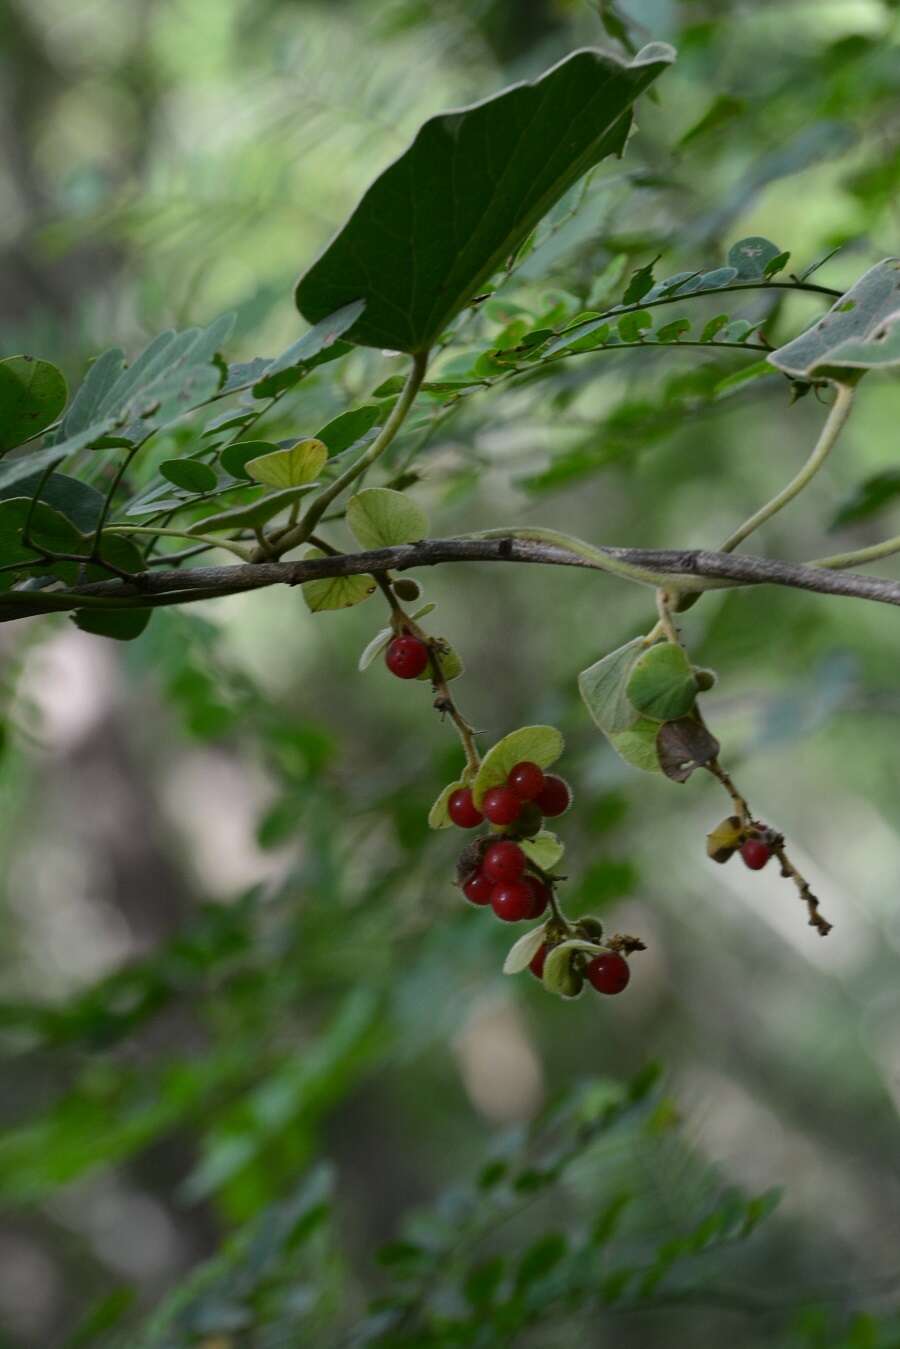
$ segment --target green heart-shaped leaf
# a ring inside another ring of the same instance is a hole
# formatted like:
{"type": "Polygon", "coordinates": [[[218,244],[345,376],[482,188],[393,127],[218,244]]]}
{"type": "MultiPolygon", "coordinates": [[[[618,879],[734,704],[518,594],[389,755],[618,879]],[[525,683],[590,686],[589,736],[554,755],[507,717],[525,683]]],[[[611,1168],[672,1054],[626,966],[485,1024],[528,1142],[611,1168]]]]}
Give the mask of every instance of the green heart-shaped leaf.
{"type": "Polygon", "coordinates": [[[650,44],[629,63],[609,53],[588,48],[571,54],[532,83],[519,84],[482,103],[426,121],[408,150],[374,181],[345,225],[297,285],[296,302],[301,313],[313,323],[352,301],[365,300],[365,310],[347,331],[349,341],[413,353],[427,350],[448,324],[514,252],[555,202],[591,167],[610,154],[622,153],[630,130],[632,103],[674,59],[674,50],[664,44],[650,44]]]}
{"type": "Polygon", "coordinates": [[[542,829],[533,839],[526,839],[520,840],[520,846],[528,859],[542,870],[548,871],[559,862],[565,851],[564,843],[553,833],[542,829]]]}
{"type": "Polygon", "coordinates": [[[302,440],[290,448],[277,450],[249,460],[244,464],[247,474],[256,481],[278,488],[290,488],[311,482],[317,477],[328,457],[328,450],[322,442],[313,438],[302,440]]]}
{"type": "Polygon", "coordinates": [[[362,491],[348,500],[346,516],[348,525],[363,548],[375,549],[421,540],[427,536],[429,524],[426,514],[417,504],[402,493],[389,488],[373,488],[362,491]]]}

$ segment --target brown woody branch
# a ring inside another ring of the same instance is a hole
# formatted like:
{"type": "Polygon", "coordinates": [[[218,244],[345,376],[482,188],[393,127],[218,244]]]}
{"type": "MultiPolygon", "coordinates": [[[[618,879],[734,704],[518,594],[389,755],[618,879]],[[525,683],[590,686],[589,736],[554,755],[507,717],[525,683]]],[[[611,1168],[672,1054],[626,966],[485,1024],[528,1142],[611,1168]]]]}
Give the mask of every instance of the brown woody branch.
{"type": "MultiPolygon", "coordinates": [[[[71,609],[87,605],[106,609],[156,607],[230,595],[281,584],[294,585],[321,578],[410,569],[452,562],[504,562],[578,567],[602,571],[603,565],[556,545],[511,537],[435,539],[396,547],[296,561],[283,561],[146,571],[133,581],[100,581],[56,592],[10,591],[1,597],[0,614],[11,619],[13,606],[33,613],[44,608],[71,609]]],[[[704,581],[734,586],[771,584],[826,594],[859,598],[900,606],[900,581],[759,557],[698,550],[656,550],[607,547],[597,550],[615,563],[623,563],[646,570],[648,584],[659,584],[659,578],[681,579],[685,591],[706,589],[704,581]]]]}

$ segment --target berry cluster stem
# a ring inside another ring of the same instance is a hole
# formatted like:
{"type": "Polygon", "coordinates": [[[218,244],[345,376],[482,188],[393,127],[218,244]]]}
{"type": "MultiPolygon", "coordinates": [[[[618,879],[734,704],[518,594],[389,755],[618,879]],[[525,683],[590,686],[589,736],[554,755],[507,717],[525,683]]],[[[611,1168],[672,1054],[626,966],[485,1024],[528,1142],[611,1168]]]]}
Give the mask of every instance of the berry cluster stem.
{"type": "MultiPolygon", "coordinates": [[[[807,908],[809,925],[815,928],[821,936],[827,936],[833,925],[820,913],[820,902],[813,892],[809,883],[789,858],[786,852],[783,837],[777,835],[770,844],[772,853],[777,857],[781,867],[781,875],[793,882],[807,908]]],[[[745,828],[757,828],[763,831],[766,827],[754,819],[746,799],[739,791],[728,773],[715,760],[704,766],[721,784],[729,794],[735,810],[745,828]]]]}

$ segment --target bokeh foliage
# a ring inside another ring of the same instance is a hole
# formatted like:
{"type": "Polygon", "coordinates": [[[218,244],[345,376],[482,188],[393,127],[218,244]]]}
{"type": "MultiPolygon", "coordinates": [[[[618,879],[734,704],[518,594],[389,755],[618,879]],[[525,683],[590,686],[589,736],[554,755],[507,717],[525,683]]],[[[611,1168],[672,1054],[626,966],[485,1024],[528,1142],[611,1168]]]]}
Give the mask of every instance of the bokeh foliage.
{"type": "MultiPolygon", "coordinates": [[[[608,579],[555,569],[447,568],[419,577],[467,671],[453,688],[490,743],[521,723],[561,724],[577,806],[564,822],[570,907],[643,932],[649,946],[625,999],[556,1004],[528,978],[499,975],[509,933],[465,910],[451,884],[454,840],[428,832],[427,809],[461,761],[424,688],[355,665],[383,618],[374,599],[343,614],[310,614],[296,593],[277,591],[160,613],[126,649],[75,632],[65,616],[5,626],[3,824],[7,942],[0,1023],[8,1055],[0,1179],[6,1214],[0,1326],[10,1346],[524,1345],[722,1343],[865,1349],[896,1344],[897,1131],[896,648],[891,610],[773,590],[707,596],[684,620],[695,657],[720,672],[708,706],[753,798],[799,842],[838,928],[819,944],[790,895],[705,861],[704,834],[722,812],[714,784],[678,786],[634,773],[601,741],[579,701],[574,676],[652,622],[647,596],[608,579]]],[[[115,344],[133,356],[163,328],[206,325],[233,308],[232,362],[271,359],[299,338],[291,287],[370,180],[430,115],[536,74],[580,44],[671,41],[680,59],[641,110],[625,159],[607,162],[555,210],[498,294],[468,311],[443,356],[442,383],[386,460],[445,534],[510,522],[552,525],[603,543],[710,547],[793,473],[824,413],[775,372],[747,380],[756,355],[686,346],[722,315],[725,296],[642,310],[661,278],[728,269],[735,239],[773,238],[796,274],[840,248],[810,279],[841,290],[896,246],[900,132],[895,7],[885,3],[819,5],[348,3],[66,5],[6,1],[4,302],[3,349],[56,361],[76,389],[96,352],[115,344]],[[559,331],[625,297],[641,319],[583,342],[615,341],[509,379],[510,357],[528,334],[559,331]]],[[[792,559],[866,545],[891,532],[897,382],[871,376],[842,452],[799,505],[767,527],[766,549],[792,559]]],[[[284,439],[315,435],[337,455],[381,424],[402,362],[378,352],[345,351],[282,395],[250,452],[229,459],[231,474],[284,439]]],[[[709,339],[786,341],[821,312],[820,299],[773,290],[734,296],[709,339]]],[[[154,491],[162,464],[195,462],[198,427],[164,429],[133,478],[136,491],[154,491]]],[[[247,422],[224,417],[206,444],[248,441],[247,422]]],[[[192,488],[161,473],[169,499],[192,488]]],[[[87,483],[82,529],[97,519],[87,483]]]]}

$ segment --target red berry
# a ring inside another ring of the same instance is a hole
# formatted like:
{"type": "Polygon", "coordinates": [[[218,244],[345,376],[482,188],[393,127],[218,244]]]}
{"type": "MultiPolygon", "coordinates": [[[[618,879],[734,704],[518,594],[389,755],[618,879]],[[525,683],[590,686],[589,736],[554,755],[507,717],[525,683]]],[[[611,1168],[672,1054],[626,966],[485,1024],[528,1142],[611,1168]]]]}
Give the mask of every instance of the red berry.
{"type": "Polygon", "coordinates": [[[388,645],[385,658],[388,669],[396,676],[402,679],[414,679],[423,673],[429,664],[429,652],[426,644],[413,635],[396,636],[388,645]]]}
{"type": "Polygon", "coordinates": [[[483,812],[487,819],[497,825],[509,825],[515,820],[519,813],[522,803],[521,799],[509,786],[501,786],[490,789],[484,796],[482,806],[483,812]]]}
{"type": "Polygon", "coordinates": [[[630,980],[630,968],[627,961],[618,953],[611,952],[596,957],[586,964],[584,974],[597,991],[609,995],[617,994],[624,990],[630,980]]]}
{"type": "Polygon", "coordinates": [[[485,852],[482,862],[482,870],[486,877],[495,884],[516,881],[520,878],[524,870],[526,860],[524,852],[515,842],[502,840],[490,845],[485,852]]]}
{"type": "Polygon", "coordinates": [[[548,952],[548,947],[546,943],[541,945],[529,964],[529,969],[538,979],[542,979],[544,965],[548,952]]]}
{"type": "Polygon", "coordinates": [[[545,911],[550,901],[550,889],[539,877],[525,875],[524,880],[531,890],[533,899],[532,908],[530,918],[539,918],[545,911]]]}
{"type": "Polygon", "coordinates": [[[514,922],[529,918],[532,912],[533,898],[532,890],[523,879],[503,882],[495,886],[491,895],[491,905],[496,915],[504,921],[514,922]]]}
{"type": "Polygon", "coordinates": [[[524,761],[515,765],[508,775],[507,784],[521,799],[529,801],[537,797],[544,784],[544,774],[538,765],[529,761],[524,761]]]}
{"type": "Polygon", "coordinates": [[[762,838],[749,838],[741,845],[740,852],[743,860],[748,868],[755,870],[760,870],[765,866],[772,854],[768,844],[762,838]]]}
{"type": "Polygon", "coordinates": [[[463,829],[475,828],[485,818],[475,805],[470,788],[462,788],[451,794],[448,803],[448,813],[454,824],[463,829]]]}
{"type": "Polygon", "coordinates": [[[545,816],[554,817],[561,815],[566,811],[571,803],[571,791],[567,783],[560,777],[553,775],[546,775],[541,789],[535,799],[538,806],[545,816]]]}
{"type": "Polygon", "coordinates": [[[463,891],[466,897],[471,903],[481,906],[490,904],[494,883],[482,873],[476,873],[463,885],[463,891]]]}

